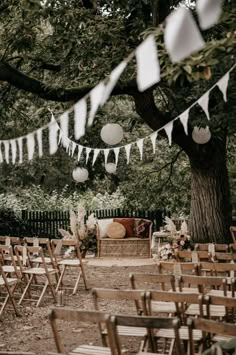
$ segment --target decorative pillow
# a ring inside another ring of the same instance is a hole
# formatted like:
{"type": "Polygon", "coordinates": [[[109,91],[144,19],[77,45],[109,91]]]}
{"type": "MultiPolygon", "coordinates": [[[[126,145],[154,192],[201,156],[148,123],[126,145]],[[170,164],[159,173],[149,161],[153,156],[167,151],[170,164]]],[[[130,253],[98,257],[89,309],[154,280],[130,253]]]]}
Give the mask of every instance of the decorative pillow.
{"type": "Polygon", "coordinates": [[[125,227],[126,231],[126,237],[131,237],[129,238],[135,237],[134,232],[134,223],[135,219],[133,218],[125,218],[121,219],[117,218],[118,219],[114,219],[114,222],[117,222],[121,224],[125,227]]]}
{"type": "Polygon", "coordinates": [[[113,222],[108,225],[107,232],[107,236],[112,239],[123,239],[125,237],[126,231],[125,227],[121,224],[117,222],[113,222]]]}
{"type": "Polygon", "coordinates": [[[98,224],[100,235],[101,240],[102,238],[106,238],[107,236],[107,231],[108,225],[112,223],[113,221],[113,219],[101,219],[97,221],[98,223],[98,224]]]}
{"type": "Polygon", "coordinates": [[[138,220],[135,220],[134,224],[135,236],[142,239],[144,238],[148,238],[149,236],[149,228],[151,223],[150,221],[146,221],[142,219],[138,220]]]}

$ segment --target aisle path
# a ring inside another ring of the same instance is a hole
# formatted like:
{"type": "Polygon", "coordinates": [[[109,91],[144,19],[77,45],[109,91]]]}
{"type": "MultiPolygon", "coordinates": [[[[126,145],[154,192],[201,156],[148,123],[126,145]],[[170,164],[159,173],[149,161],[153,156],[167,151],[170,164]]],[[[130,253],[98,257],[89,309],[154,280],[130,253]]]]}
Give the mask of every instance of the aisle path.
{"type": "Polygon", "coordinates": [[[106,257],[102,257],[98,258],[85,258],[87,265],[92,266],[100,266],[104,267],[119,266],[125,266],[123,267],[130,266],[135,266],[150,265],[154,265],[155,263],[153,259],[154,258],[124,258],[106,257]]]}

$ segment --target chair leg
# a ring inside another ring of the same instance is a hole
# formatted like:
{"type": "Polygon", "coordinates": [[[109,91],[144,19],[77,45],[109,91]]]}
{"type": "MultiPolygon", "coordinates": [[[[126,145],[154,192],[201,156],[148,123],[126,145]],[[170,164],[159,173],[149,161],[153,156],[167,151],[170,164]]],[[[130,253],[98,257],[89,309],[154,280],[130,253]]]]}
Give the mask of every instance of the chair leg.
{"type": "Polygon", "coordinates": [[[73,292],[72,294],[75,295],[77,291],[79,283],[80,277],[82,272],[80,270],[79,273],[74,287],[73,292]]]}
{"type": "Polygon", "coordinates": [[[12,304],[16,315],[19,316],[21,315],[18,310],[16,304],[13,294],[15,289],[17,285],[16,283],[12,289],[12,291],[10,287],[8,287],[10,286],[6,284],[7,292],[9,294],[7,294],[0,310],[0,316],[1,316],[9,300],[9,298],[12,304]]]}
{"type": "Polygon", "coordinates": [[[81,262],[80,268],[81,266],[82,275],[85,288],[85,290],[88,290],[87,282],[86,277],[84,270],[83,264],[81,262]]]}
{"type": "Polygon", "coordinates": [[[58,292],[59,288],[62,283],[62,281],[66,268],[66,267],[64,264],[61,272],[60,275],[56,288],[56,292],[58,292]]]}
{"type": "Polygon", "coordinates": [[[48,279],[48,283],[50,290],[52,294],[52,296],[56,304],[57,299],[56,301],[56,293],[51,281],[50,276],[49,274],[48,279]]]}
{"type": "Polygon", "coordinates": [[[40,296],[36,304],[36,307],[39,307],[42,301],[44,295],[47,289],[49,283],[47,278],[46,281],[40,296]]]}
{"type": "Polygon", "coordinates": [[[27,284],[20,299],[18,303],[20,305],[22,302],[24,298],[26,293],[27,293],[34,278],[34,275],[31,275],[27,284]]]}

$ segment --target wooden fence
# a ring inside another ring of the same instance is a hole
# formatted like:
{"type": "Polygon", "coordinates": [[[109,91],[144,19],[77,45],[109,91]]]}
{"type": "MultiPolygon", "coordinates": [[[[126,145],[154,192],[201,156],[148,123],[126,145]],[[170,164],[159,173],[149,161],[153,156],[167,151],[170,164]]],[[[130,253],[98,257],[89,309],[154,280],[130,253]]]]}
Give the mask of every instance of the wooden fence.
{"type": "MultiPolygon", "coordinates": [[[[70,225],[69,212],[53,211],[21,211],[16,215],[11,211],[0,211],[0,235],[22,236],[20,237],[29,236],[34,236],[54,238],[58,236],[58,229],[61,228],[68,230],[70,225]]],[[[167,212],[163,210],[147,211],[141,210],[106,209],[108,210],[103,210],[87,211],[87,215],[94,213],[98,219],[109,218],[132,217],[150,219],[153,223],[153,230],[156,231],[163,225],[163,220],[167,212]]]]}

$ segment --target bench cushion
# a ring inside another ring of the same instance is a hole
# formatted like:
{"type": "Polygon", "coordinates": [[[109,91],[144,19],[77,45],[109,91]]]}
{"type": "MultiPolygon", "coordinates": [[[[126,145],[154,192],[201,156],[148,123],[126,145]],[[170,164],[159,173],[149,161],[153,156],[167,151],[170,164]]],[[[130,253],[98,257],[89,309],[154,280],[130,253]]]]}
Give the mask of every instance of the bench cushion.
{"type": "Polygon", "coordinates": [[[116,218],[115,217],[114,222],[117,222],[121,224],[125,227],[126,231],[126,237],[130,238],[135,237],[134,229],[134,225],[135,219],[133,218],[116,218]]]}
{"type": "Polygon", "coordinates": [[[134,222],[134,236],[141,239],[150,237],[149,236],[149,230],[151,222],[151,221],[144,220],[142,219],[136,219],[134,222]]]}
{"type": "Polygon", "coordinates": [[[125,227],[122,224],[117,222],[112,222],[114,223],[109,224],[107,228],[107,236],[112,239],[123,239],[125,237],[126,231],[125,227]]]}

